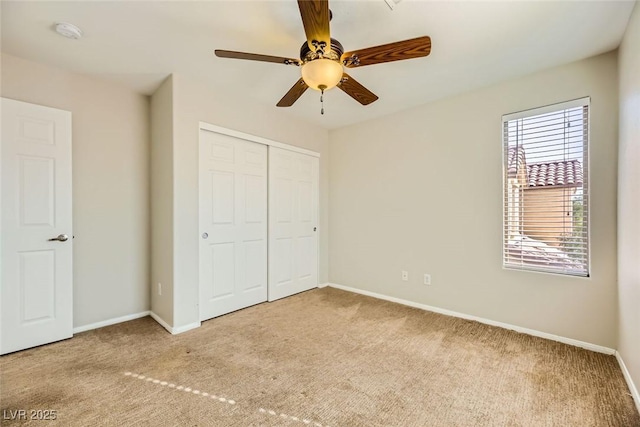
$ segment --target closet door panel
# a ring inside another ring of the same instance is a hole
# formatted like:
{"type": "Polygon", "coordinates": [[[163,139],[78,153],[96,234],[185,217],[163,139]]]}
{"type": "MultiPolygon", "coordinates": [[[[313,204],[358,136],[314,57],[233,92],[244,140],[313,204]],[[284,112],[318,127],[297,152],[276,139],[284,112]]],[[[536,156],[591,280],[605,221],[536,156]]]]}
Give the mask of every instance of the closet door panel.
{"type": "Polygon", "coordinates": [[[200,130],[200,178],[199,182],[200,216],[200,319],[205,320],[262,302],[267,300],[267,147],[260,144],[205,130],[200,130]]]}
{"type": "Polygon", "coordinates": [[[271,301],[314,288],[318,286],[318,235],[317,231],[318,215],[318,174],[319,158],[278,148],[271,146],[269,151],[269,300],[271,301]]]}

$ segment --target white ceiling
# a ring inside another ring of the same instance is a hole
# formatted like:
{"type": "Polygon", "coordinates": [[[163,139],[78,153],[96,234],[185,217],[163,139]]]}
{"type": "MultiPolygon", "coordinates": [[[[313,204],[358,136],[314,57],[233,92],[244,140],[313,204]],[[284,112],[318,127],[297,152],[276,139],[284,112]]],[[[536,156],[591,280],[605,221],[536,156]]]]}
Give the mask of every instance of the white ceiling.
{"type": "Polygon", "coordinates": [[[306,39],[295,0],[265,1],[42,1],[6,1],[2,0],[2,51],[31,60],[53,65],[76,72],[112,79],[149,95],[168,74],[175,72],[200,80],[217,91],[220,100],[230,97],[268,106],[284,114],[304,119],[330,129],[363,121],[504,80],[609,51],[619,46],[635,1],[508,1],[500,2],[470,1],[433,1],[403,0],[391,11],[383,0],[351,1],[330,1],[333,17],[330,30],[348,51],[424,35],[432,37],[432,54],[425,58],[369,66],[349,71],[350,75],[381,98],[365,108],[339,90],[332,90],[325,95],[325,116],[320,116],[319,93],[309,89],[291,108],[276,108],[275,104],[299,77],[299,69],[292,66],[217,58],[213,53],[214,48],[291,57],[298,57],[300,47],[306,39]],[[55,21],[70,22],[80,27],[86,35],[80,40],[70,40],[57,35],[52,28],[55,21]]]}

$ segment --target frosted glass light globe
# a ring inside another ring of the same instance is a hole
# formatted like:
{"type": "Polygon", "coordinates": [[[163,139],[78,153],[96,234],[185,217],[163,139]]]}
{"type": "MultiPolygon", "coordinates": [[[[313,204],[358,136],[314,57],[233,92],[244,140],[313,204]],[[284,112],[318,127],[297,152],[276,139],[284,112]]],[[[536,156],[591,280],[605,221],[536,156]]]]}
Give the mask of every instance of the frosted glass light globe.
{"type": "Polygon", "coordinates": [[[326,59],[318,59],[305,63],[302,67],[301,71],[302,77],[306,84],[311,88],[317,90],[321,90],[320,86],[324,86],[324,90],[330,89],[336,86],[341,80],[343,73],[342,65],[337,61],[326,59]]]}

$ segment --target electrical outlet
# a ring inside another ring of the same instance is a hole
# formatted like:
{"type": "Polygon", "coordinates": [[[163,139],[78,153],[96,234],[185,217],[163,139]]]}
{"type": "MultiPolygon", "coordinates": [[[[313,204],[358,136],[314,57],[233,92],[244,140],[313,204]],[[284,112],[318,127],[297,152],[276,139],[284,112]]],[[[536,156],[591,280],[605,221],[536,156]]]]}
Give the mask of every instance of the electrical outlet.
{"type": "Polygon", "coordinates": [[[401,276],[403,281],[407,281],[409,280],[409,276],[408,272],[403,270],[401,273],[401,276]]]}
{"type": "Polygon", "coordinates": [[[424,274],[424,285],[431,285],[431,275],[429,274],[424,274]]]}
{"type": "Polygon", "coordinates": [[[160,295],[161,297],[162,293],[162,285],[159,281],[157,285],[157,289],[158,295],[160,295]]]}

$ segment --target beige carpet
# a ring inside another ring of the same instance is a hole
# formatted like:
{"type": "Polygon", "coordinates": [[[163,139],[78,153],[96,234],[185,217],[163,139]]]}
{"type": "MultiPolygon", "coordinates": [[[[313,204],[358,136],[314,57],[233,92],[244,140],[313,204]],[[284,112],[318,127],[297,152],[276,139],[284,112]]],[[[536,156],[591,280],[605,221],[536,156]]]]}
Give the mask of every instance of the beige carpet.
{"type": "Polygon", "coordinates": [[[307,292],[273,303],[266,303],[206,322],[198,329],[172,337],[149,317],[76,335],[74,339],[0,357],[2,418],[9,418],[17,410],[56,410],[57,421],[2,421],[2,425],[73,426],[346,426],[578,426],[640,426],[640,420],[615,358],[481,324],[426,312],[329,288],[307,292]]]}

